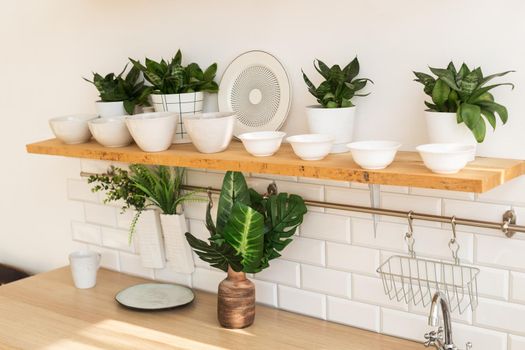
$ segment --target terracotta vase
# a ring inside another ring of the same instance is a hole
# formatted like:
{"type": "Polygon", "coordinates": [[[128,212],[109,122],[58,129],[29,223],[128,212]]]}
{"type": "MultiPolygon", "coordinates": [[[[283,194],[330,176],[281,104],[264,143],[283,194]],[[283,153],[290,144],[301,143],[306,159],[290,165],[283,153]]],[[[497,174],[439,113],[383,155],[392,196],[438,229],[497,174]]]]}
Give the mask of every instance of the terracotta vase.
{"type": "Polygon", "coordinates": [[[219,285],[218,292],[218,320],[222,327],[233,329],[238,329],[248,327],[254,322],[255,314],[255,287],[253,283],[247,279],[244,272],[236,272],[229,267],[227,278],[222,281],[219,285]]]}

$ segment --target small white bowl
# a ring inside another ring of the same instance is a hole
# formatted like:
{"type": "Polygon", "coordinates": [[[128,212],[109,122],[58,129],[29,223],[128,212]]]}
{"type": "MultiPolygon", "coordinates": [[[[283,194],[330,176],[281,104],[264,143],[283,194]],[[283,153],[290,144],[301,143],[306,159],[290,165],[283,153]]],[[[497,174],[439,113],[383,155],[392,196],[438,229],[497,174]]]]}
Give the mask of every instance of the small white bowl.
{"type": "Polygon", "coordinates": [[[224,151],[230,144],[233,134],[236,118],[234,112],[214,112],[212,113],[200,113],[190,116],[184,117],[184,126],[190,137],[192,142],[199,152],[204,153],[215,153],[224,151]]]}
{"type": "Polygon", "coordinates": [[[302,135],[298,135],[292,136],[287,138],[287,140],[292,146],[294,153],[299,157],[304,160],[320,160],[326,157],[330,152],[333,143],[335,139],[332,135],[318,134],[304,134],[302,135]]]}
{"type": "Polygon", "coordinates": [[[384,169],[392,163],[398,150],[401,146],[402,143],[390,141],[363,141],[346,144],[351,151],[353,159],[358,165],[365,169],[372,170],[379,170],[384,169]]]}
{"type": "Polygon", "coordinates": [[[117,117],[106,117],[90,120],[88,123],[89,128],[93,136],[97,142],[106,147],[123,147],[129,145],[133,139],[126,125],[125,116],[119,116],[117,117]]]}
{"type": "Polygon", "coordinates": [[[472,150],[473,146],[464,144],[446,143],[437,143],[435,144],[429,144],[421,145],[416,148],[420,154],[426,167],[435,173],[442,174],[453,174],[457,173],[466,166],[466,165],[472,158],[472,150]]]}
{"type": "Polygon", "coordinates": [[[242,142],[247,152],[257,157],[262,157],[271,156],[277,152],[281,145],[283,139],[286,135],[286,132],[272,131],[261,131],[255,132],[244,133],[238,136],[238,137],[242,142]]]}
{"type": "Polygon", "coordinates": [[[91,133],[88,126],[88,121],[97,118],[97,115],[76,114],[78,115],[71,115],[53,118],[49,120],[50,127],[57,138],[66,144],[78,144],[87,142],[91,137],[91,133]]]}
{"type": "Polygon", "coordinates": [[[176,123],[178,115],[172,112],[156,112],[152,113],[147,113],[132,115],[126,117],[126,124],[130,133],[137,144],[144,152],[159,152],[167,150],[171,146],[175,132],[176,123]]]}

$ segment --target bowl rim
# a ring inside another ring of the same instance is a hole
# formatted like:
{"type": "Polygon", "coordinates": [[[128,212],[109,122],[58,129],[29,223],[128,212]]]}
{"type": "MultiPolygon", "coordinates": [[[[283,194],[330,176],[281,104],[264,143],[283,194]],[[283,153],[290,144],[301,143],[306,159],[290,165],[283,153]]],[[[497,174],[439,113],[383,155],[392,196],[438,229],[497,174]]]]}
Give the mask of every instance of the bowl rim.
{"type": "Polygon", "coordinates": [[[208,120],[229,119],[234,119],[235,117],[235,112],[207,112],[203,113],[198,113],[191,115],[184,116],[184,120],[208,120]]]}
{"type": "Polygon", "coordinates": [[[100,125],[116,123],[121,123],[125,124],[125,122],[126,116],[113,116],[111,117],[103,117],[92,119],[87,122],[91,125],[100,125]]]}
{"type": "Polygon", "coordinates": [[[335,137],[327,134],[309,133],[311,134],[304,134],[294,135],[287,138],[286,141],[290,143],[310,144],[317,143],[332,143],[335,141],[335,137]],[[320,139],[315,139],[316,137],[320,139]]]}
{"type": "Polygon", "coordinates": [[[252,131],[254,132],[249,132],[243,133],[237,136],[240,140],[245,141],[265,141],[284,138],[286,136],[286,132],[280,131],[252,131]],[[256,136],[260,135],[260,137],[256,136]],[[267,135],[266,137],[264,136],[267,135]]]}
{"type": "Polygon", "coordinates": [[[131,115],[126,116],[125,119],[127,122],[128,120],[133,121],[147,120],[162,119],[174,118],[178,116],[179,116],[179,114],[175,112],[149,112],[147,113],[143,113],[131,115]]]}
{"type": "Polygon", "coordinates": [[[350,150],[367,151],[387,151],[398,150],[402,145],[401,143],[396,141],[382,140],[368,140],[364,141],[358,141],[349,143],[346,145],[350,150]],[[382,145],[384,146],[373,148],[367,148],[366,145],[382,145]]]}
{"type": "Polygon", "coordinates": [[[419,153],[423,153],[445,155],[467,154],[471,154],[475,147],[474,145],[471,145],[459,143],[428,143],[430,144],[425,144],[417,146],[416,149],[419,153]],[[449,149],[428,149],[434,147],[438,147],[441,146],[445,146],[449,149]]]}
{"type": "Polygon", "coordinates": [[[78,114],[73,114],[60,116],[49,119],[50,124],[51,123],[58,122],[66,122],[64,121],[73,122],[79,122],[86,123],[94,119],[100,118],[95,114],[81,113],[78,114]]]}

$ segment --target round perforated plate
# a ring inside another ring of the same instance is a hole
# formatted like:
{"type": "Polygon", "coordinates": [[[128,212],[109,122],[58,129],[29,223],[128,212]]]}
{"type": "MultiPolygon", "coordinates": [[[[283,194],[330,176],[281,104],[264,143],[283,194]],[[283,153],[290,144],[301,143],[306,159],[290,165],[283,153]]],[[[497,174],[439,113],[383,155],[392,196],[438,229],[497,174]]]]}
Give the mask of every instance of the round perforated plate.
{"type": "Polygon", "coordinates": [[[234,131],[235,136],[245,132],[258,131],[274,131],[279,129],[283,124],[288,114],[291,101],[291,86],[285,70],[281,63],[274,56],[262,51],[249,51],[237,57],[227,68],[221,80],[218,98],[219,108],[221,112],[231,111],[235,112],[238,121],[234,131]]]}

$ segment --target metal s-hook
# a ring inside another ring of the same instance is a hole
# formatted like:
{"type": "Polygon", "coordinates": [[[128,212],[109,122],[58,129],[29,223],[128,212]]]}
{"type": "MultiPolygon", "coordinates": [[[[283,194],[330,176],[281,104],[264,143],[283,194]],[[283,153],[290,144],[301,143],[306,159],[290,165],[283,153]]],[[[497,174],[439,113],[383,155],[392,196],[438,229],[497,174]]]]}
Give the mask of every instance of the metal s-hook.
{"type": "Polygon", "coordinates": [[[415,258],[416,256],[415,249],[414,251],[415,240],[413,236],[414,231],[413,228],[413,211],[410,211],[407,216],[408,220],[408,230],[404,238],[406,243],[407,243],[409,254],[411,258],[415,258]]]}
{"type": "Polygon", "coordinates": [[[456,222],[456,217],[452,215],[451,222],[453,236],[450,240],[448,244],[449,249],[451,250],[453,259],[455,264],[458,265],[460,264],[460,260],[458,256],[458,252],[460,248],[460,246],[458,242],[457,243],[456,222]]]}

